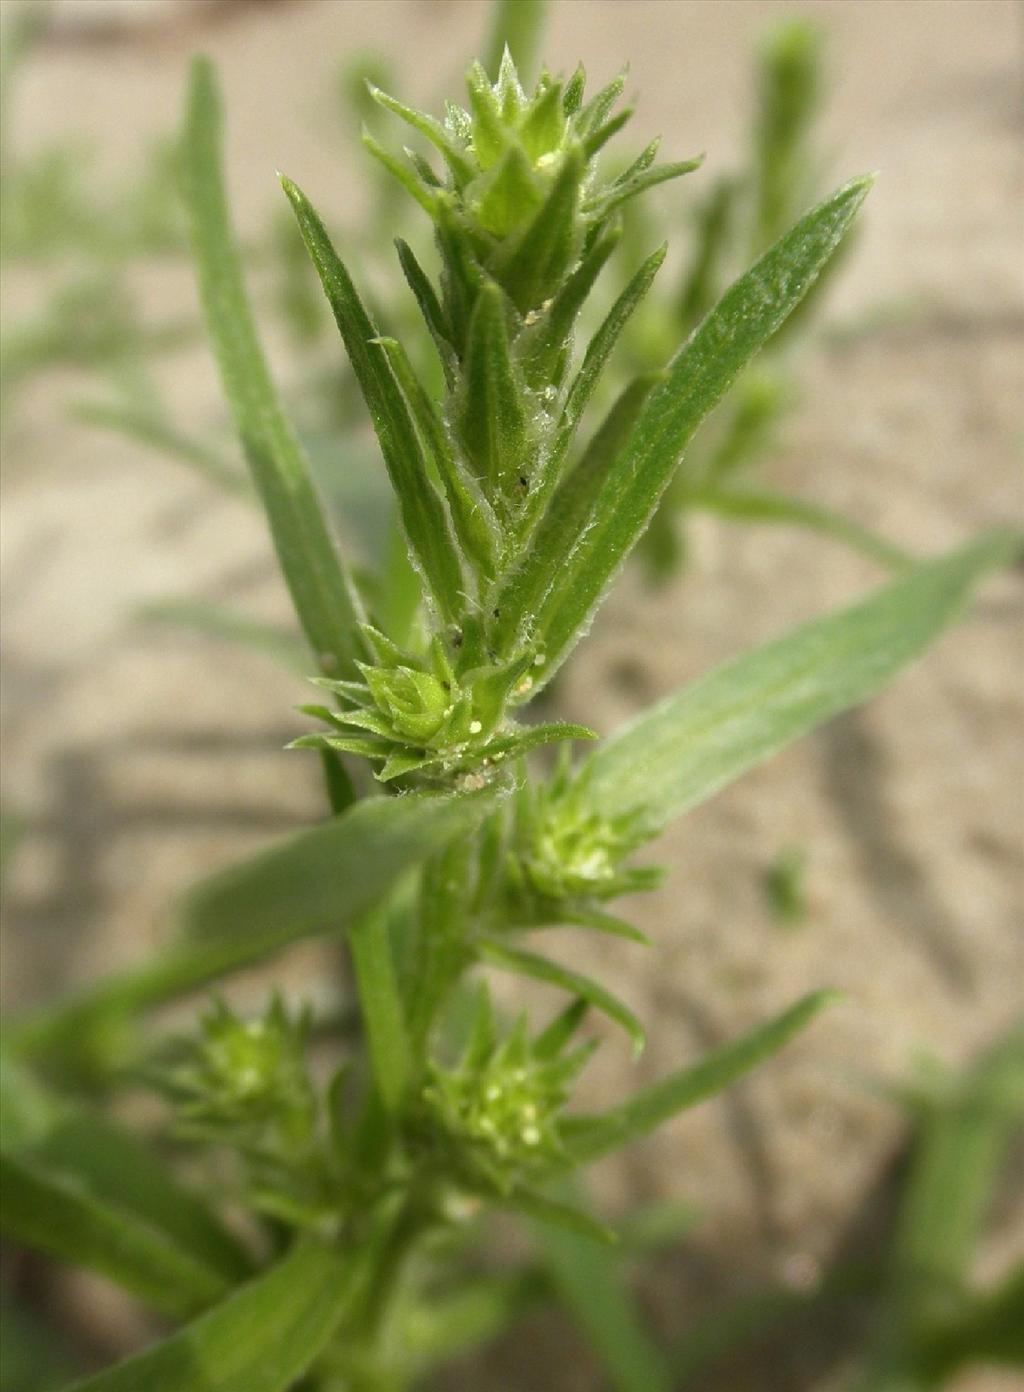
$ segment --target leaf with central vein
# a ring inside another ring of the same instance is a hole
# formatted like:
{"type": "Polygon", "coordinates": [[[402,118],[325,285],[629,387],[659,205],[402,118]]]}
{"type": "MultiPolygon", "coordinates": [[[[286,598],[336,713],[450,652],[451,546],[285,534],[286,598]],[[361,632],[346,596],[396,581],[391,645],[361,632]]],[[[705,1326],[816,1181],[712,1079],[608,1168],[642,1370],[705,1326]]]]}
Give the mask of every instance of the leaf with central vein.
{"type": "Polygon", "coordinates": [[[625,815],[636,814],[651,834],[794,739],[881,689],[904,666],[921,653],[958,614],[975,584],[991,570],[1011,560],[1022,540],[1011,532],[993,533],[937,559],[920,563],[857,604],[800,627],[796,631],[720,667],[654,706],[603,744],[582,764],[569,798],[625,815]]]}
{"type": "Polygon", "coordinates": [[[330,304],[354,372],[362,390],[398,502],[407,539],[444,619],[452,620],[460,611],[463,582],[456,549],[441,500],[433,487],[412,421],[384,349],[377,342],[378,332],[358,296],[348,272],[338,256],[320,218],[296,185],[283,177],[282,186],[291,203],[309,254],[330,304]]]}
{"type": "Polygon", "coordinates": [[[178,1333],[142,1353],[67,1390],[77,1392],[289,1392],[331,1340],[350,1300],[352,1282],[351,1259],[311,1239],[296,1246],[281,1262],[178,1333]]]}
{"type": "Polygon", "coordinates": [[[825,991],[807,996],[771,1021],[707,1054],[694,1065],[682,1069],[637,1094],[623,1104],[598,1114],[565,1117],[561,1127],[562,1137],[577,1163],[586,1164],[647,1134],[677,1114],[714,1095],[774,1053],[810,1023],[826,1004],[835,998],[834,993],[825,991]]]}
{"type": "Polygon", "coordinates": [[[189,1315],[222,1296],[228,1286],[225,1279],[127,1210],[97,1199],[65,1174],[5,1152],[0,1152],[0,1230],[17,1242],[46,1252],[60,1260],[100,1273],[162,1313],[177,1316],[189,1315]]]}
{"type": "Polygon", "coordinates": [[[401,876],[456,837],[468,834],[495,807],[502,794],[493,788],[472,794],[447,796],[409,795],[399,798],[371,798],[355,804],[348,812],[198,883],[178,908],[185,933],[145,965],[113,977],[55,1011],[32,1018],[11,1030],[12,1043],[23,1052],[33,1052],[75,1037],[92,1022],[138,1012],[275,953],[310,935],[343,931],[382,900],[401,876]]]}
{"type": "Polygon", "coordinates": [[[281,410],[256,334],[230,224],[220,164],[220,106],[213,68],[207,59],[198,58],[192,68],[183,151],[185,187],[202,302],[223,385],[239,436],[268,518],[278,558],[298,616],[323,671],[332,676],[354,675],[358,613],[354,592],[326,526],[302,450],[281,410]]]}
{"type": "MultiPolygon", "coordinates": [[[[545,555],[529,554],[523,568],[525,581],[537,568],[554,578],[535,617],[537,631],[545,638],[549,661],[543,676],[548,680],[587,624],[612,579],[644,531],[697,426],[722,397],[740,371],[796,307],[840,241],[867,193],[870,179],[856,179],[810,212],[732,287],[672,360],[663,383],[652,391],[618,459],[607,474],[584,528],[563,534],[545,555]]],[[[532,597],[537,586],[513,584],[513,592],[497,604],[513,610],[519,623],[527,616],[516,590],[532,597]]]]}

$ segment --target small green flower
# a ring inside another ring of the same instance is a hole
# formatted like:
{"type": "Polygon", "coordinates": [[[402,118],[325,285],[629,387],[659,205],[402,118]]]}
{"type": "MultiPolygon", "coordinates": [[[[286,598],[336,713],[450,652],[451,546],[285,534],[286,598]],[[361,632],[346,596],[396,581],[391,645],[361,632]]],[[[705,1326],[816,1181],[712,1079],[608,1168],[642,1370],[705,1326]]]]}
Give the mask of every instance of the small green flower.
{"type": "Polygon", "coordinates": [[[270,1135],[291,1146],[303,1143],[313,1131],[316,1107],[304,1059],[310,1021],[307,1012],[290,1019],[279,996],[274,998],[264,1017],[242,1020],[222,1001],[217,1001],[201,1020],[201,1035],[190,1047],[189,1057],[169,1074],[167,1082],[187,1131],[214,1136],[221,1133],[232,1139],[260,1137],[263,1144],[270,1135]]]}
{"type": "Polygon", "coordinates": [[[593,1051],[596,1041],[562,1053],[562,1039],[554,1048],[548,1037],[529,1038],[525,1014],[520,1017],[504,1039],[497,1038],[488,992],[482,989],[472,1035],[459,1063],[451,1069],[430,1061],[419,1114],[414,1123],[414,1148],[435,1158],[458,1175],[468,1190],[502,1197],[563,1167],[569,1158],[559,1134],[559,1117],[570,1093],[570,1085],[593,1051]]]}
{"type": "Polygon", "coordinates": [[[301,710],[330,724],[333,732],[303,736],[294,742],[294,747],[319,747],[363,755],[382,764],[376,776],[386,782],[402,777],[449,785],[459,775],[492,774],[514,756],[551,740],[594,737],[585,727],[557,723],[520,728],[506,714],[506,706],[515,695],[533,659],[529,652],[504,665],[484,665],[457,676],[440,637],[433,638],[427,660],[398,648],[376,629],[364,624],[362,635],[377,660],[376,664],[358,663],[363,682],[317,679],[317,684],[334,693],[338,706],[304,705],[301,710]]]}
{"type": "Polygon", "coordinates": [[[518,797],[516,834],[508,868],[510,897],[519,903],[519,913],[529,918],[553,905],[584,907],[593,900],[601,901],[656,887],[665,876],[661,867],[629,867],[623,863],[649,836],[637,817],[612,815],[571,793],[569,762],[563,759],[550,782],[522,789],[518,797]]]}

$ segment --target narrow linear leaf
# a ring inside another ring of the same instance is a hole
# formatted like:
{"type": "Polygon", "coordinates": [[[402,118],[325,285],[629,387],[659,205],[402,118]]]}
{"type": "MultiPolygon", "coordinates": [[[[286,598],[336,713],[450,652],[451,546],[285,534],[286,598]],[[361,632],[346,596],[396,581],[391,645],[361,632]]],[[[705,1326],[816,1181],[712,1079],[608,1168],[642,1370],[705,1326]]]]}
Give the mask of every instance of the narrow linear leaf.
{"type": "Polygon", "coordinates": [[[164,1315],[185,1316],[221,1297],[228,1286],[224,1278],[127,1211],[96,1199],[65,1176],[30,1161],[0,1151],[0,1227],[9,1238],[109,1278],[164,1315]]]}
{"type": "MultiPolygon", "coordinates": [[[[564,533],[579,534],[592,512],[594,500],[652,388],[661,378],[661,374],[648,374],[637,378],[626,387],[614,403],[580,459],[559,482],[530,542],[531,551],[538,555],[553,555],[564,533]]],[[[538,566],[529,571],[535,596],[538,600],[549,581],[538,566]]],[[[521,582],[527,578],[525,574],[519,578],[521,582]]]]}
{"type": "Polygon", "coordinates": [[[396,156],[379,143],[368,129],[364,127],[361,138],[364,147],[396,180],[431,217],[434,213],[436,198],[432,188],[416,170],[396,156]]]}
{"type": "Polygon", "coordinates": [[[465,155],[439,121],[427,114],[410,107],[370,83],[369,88],[371,96],[385,109],[396,115],[428,139],[440,153],[459,183],[463,184],[472,178],[475,172],[472,161],[465,155]]]}
{"type": "Polygon", "coordinates": [[[282,177],[282,186],[290,201],[311,258],[321,280],[354,371],[366,401],[401,512],[402,522],[410,545],[444,619],[450,619],[459,612],[463,579],[443,505],[428,477],[426,463],[407,408],[385,352],[375,341],[380,337],[358,295],[349,273],[337,254],[323,224],[307,199],[293,182],[282,177]]]}
{"type": "Polygon", "coordinates": [[[522,389],[513,370],[505,314],[505,299],[500,287],[493,282],[486,282],[480,290],[469,326],[464,371],[464,389],[458,407],[459,433],[472,467],[491,495],[497,492],[511,493],[514,471],[521,467],[527,428],[522,389]]]}
{"type": "Polygon", "coordinates": [[[447,499],[454,528],[465,553],[486,574],[493,574],[499,545],[499,528],[492,510],[476,480],[465,473],[453,457],[440,416],[419,380],[402,345],[395,339],[381,338],[378,342],[388,357],[398,383],[412,412],[424,443],[430,452],[447,499]]]}
{"type": "MultiPolygon", "coordinates": [[[[671,361],[664,382],[652,391],[619,458],[608,474],[583,532],[563,536],[556,554],[564,558],[536,619],[547,640],[549,659],[544,676],[549,679],[587,623],[613,577],[645,529],[697,426],[724,394],[742,368],[781,325],[807,291],[838,244],[867,194],[871,180],[855,179],[809,213],[733,286],[671,361]]],[[[527,558],[526,569],[542,564],[551,572],[550,558],[527,558]]]]}
{"type": "Polygon", "coordinates": [[[780,1015],[738,1039],[710,1052],[697,1063],[676,1072],[617,1107],[595,1115],[567,1117],[562,1124],[562,1136],[575,1160],[584,1165],[647,1134],[677,1114],[713,1096],[773,1054],[807,1026],[836,995],[825,991],[808,995],[780,1015]]]}
{"type": "Polygon", "coordinates": [[[1024,1019],[984,1054],[959,1082],[952,1097],[935,1105],[924,1119],[914,1149],[896,1240],[895,1260],[902,1275],[899,1303],[911,1327],[938,1323],[948,1312],[949,1293],[960,1289],[968,1279],[996,1184],[1010,1143],[1024,1116],[1024,1019]]]}
{"type": "MultiPolygon", "coordinates": [[[[706,157],[702,154],[683,161],[654,166],[638,172],[629,179],[612,185],[607,194],[590,206],[604,218],[631,199],[650,188],[664,182],[683,176],[700,168],[706,157]]],[[[614,126],[614,120],[608,126],[614,126]]]]}
{"type": "Polygon", "coordinates": [[[596,386],[602,371],[626,324],[649,290],[667,254],[667,244],[660,247],[643,262],[617,298],[587,347],[582,364],[568,394],[561,424],[556,437],[556,453],[564,454],[596,386]]]}
{"type": "Polygon", "coordinates": [[[360,616],[353,590],[324,521],[303,452],[283,415],[256,335],[229,218],[220,164],[221,111],[213,68],[208,60],[198,57],[192,66],[184,144],[185,189],[203,306],[225,393],[248,461],[267,514],[280,564],[300,621],[323,671],[338,677],[351,672],[356,653],[355,626],[360,616]]]}
{"type": "Polygon", "coordinates": [[[447,385],[450,390],[456,380],[455,365],[455,351],[451,339],[451,331],[433,286],[407,243],[400,238],[395,242],[401,268],[417,302],[423,318],[437,348],[447,385]]]}
{"type": "Polygon", "coordinates": [[[76,1384],[69,1392],[289,1392],[328,1344],[351,1298],[353,1279],[348,1258],[313,1239],[298,1244],[282,1261],[178,1333],[127,1361],[76,1384]]]}
{"type": "Polygon", "coordinates": [[[617,1251],[590,1241],[564,1229],[536,1223],[534,1235],[559,1296],[597,1356],[609,1387],[615,1392],[671,1392],[672,1386],[664,1357],[644,1327],[638,1308],[623,1278],[621,1255],[617,1251]]]}
{"type": "Polygon", "coordinates": [[[379,906],[352,926],[348,935],[371,1069],[376,1087],[386,1110],[390,1113],[396,1112],[404,1099],[412,1073],[413,1061],[392,952],[388,914],[379,906]]]}
{"type": "Polygon", "coordinates": [[[796,738],[881,689],[903,666],[922,653],[961,610],[973,587],[990,571],[1010,560],[1022,545],[1012,532],[989,534],[952,553],[918,564],[855,605],[802,626],[794,632],[718,668],[651,708],[599,747],[582,765],[572,794],[596,806],[639,815],[652,833],[796,738]]]}
{"type": "Polygon", "coordinates": [[[621,1026],[632,1041],[634,1056],[639,1056],[645,1046],[645,1033],[638,1019],[626,1005],[600,984],[585,976],[537,954],[508,946],[491,938],[477,940],[476,949],[481,959],[489,964],[557,987],[576,997],[586,1001],[621,1026]]]}
{"type": "Polygon", "coordinates": [[[550,1228],[568,1232],[592,1245],[602,1247],[614,1245],[617,1240],[614,1231],[598,1221],[583,1209],[535,1191],[520,1188],[516,1190],[505,1200],[499,1204],[550,1228]]]}
{"type": "Polygon", "coordinates": [[[522,315],[538,308],[560,282],[573,259],[575,216],[579,185],[584,172],[583,159],[578,149],[571,149],[565,154],[562,168],[553,182],[545,200],[519,237],[510,241],[496,258],[497,275],[522,315]]]}
{"type": "Polygon", "coordinates": [[[500,611],[499,641],[514,641],[528,614],[532,613],[552,582],[553,569],[564,561],[566,538],[579,536],[567,517],[556,506],[546,506],[559,480],[560,468],[608,358],[628,320],[646,294],[664,260],[667,248],[662,246],[643,263],[612,306],[587,347],[582,364],[569,389],[544,473],[527,498],[521,529],[524,535],[539,516],[544,518],[529,541],[522,560],[504,582],[495,606],[500,611]]]}

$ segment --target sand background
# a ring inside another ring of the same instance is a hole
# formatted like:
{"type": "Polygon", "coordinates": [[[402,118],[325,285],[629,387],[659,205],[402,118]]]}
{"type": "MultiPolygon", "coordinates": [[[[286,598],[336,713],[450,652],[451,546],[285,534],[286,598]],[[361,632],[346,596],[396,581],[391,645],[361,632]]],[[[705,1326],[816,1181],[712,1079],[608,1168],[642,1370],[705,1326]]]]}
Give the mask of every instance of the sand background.
{"type": "MultiPolygon", "coordinates": [[[[661,1328],[677,1333],[716,1295],[776,1280],[806,1285],[841,1247],[870,1234],[905,1127],[878,1083],[905,1077],[919,1050],[959,1064],[1006,1026],[1024,1004],[1021,583],[1008,575],[994,581],[973,616],[881,698],[794,748],[681,822],[656,850],[674,871],[665,889],[630,908],[656,944],[648,954],[613,941],[552,940],[616,981],[649,1027],[650,1049],[637,1069],[615,1039],[583,1090],[588,1103],[623,1092],[823,983],[841,987],[847,999],[759,1076],[595,1173],[595,1191],[611,1213],[635,1198],[691,1197],[704,1214],[684,1252],[661,1263],[647,1293],[661,1328]],[[780,931],[766,909],[761,878],[782,845],[807,846],[809,913],[798,929],[780,931]]],[[[68,423],[61,405],[81,384],[64,372],[31,384],[5,452],[3,496],[4,798],[28,824],[6,899],[5,1000],[22,1005],[138,957],[167,930],[167,901],[187,880],[320,813],[316,769],[282,748],[302,687],[255,656],[136,622],[138,604],[173,593],[221,599],[282,620],[288,613],[259,519],[194,478],[120,440],[68,423]]],[[[750,116],[750,46],[769,18],[804,12],[828,25],[834,87],[825,126],[835,180],[879,168],[861,239],[831,309],[836,322],[907,305],[870,334],[829,339],[806,362],[804,404],[769,478],[928,552],[1020,512],[1022,156],[1019,128],[1021,10],[1002,0],[912,0],[835,3],[555,0],[545,50],[550,65],[609,77],[626,58],[637,94],[636,143],[661,131],[670,158],[706,149],[713,170],[737,165],[750,116]]],[[[57,0],[57,29],[22,78],[11,122],[24,149],[74,131],[96,145],[101,172],[136,167],[153,136],[177,124],[187,56],[200,46],[216,58],[225,89],[231,193],[242,230],[257,230],[278,195],[273,170],[287,169],[343,229],[360,215],[348,178],[355,157],[329,108],[338,62],[368,48],[384,48],[410,102],[435,102],[486,25],[476,0],[318,0],[228,5],[57,0]]],[[[561,687],[563,713],[606,732],[637,708],[721,659],[863,591],[878,572],[841,548],[788,531],[726,529],[696,527],[693,568],[654,599],[627,573],[561,687]]],[[[499,1373],[468,1372],[466,1386],[582,1391],[599,1385],[585,1357],[560,1369],[560,1326],[544,1320],[501,1352],[499,1373]]],[[[176,355],[160,369],[171,399],[197,421],[217,412],[217,389],[209,357],[199,348],[176,355]]],[[[801,1370],[747,1370],[750,1392],[837,1385],[813,1360],[801,1370]]],[[[171,265],[143,281],[154,314],[193,296],[188,271],[171,265]]],[[[986,1260],[993,1271],[1024,1248],[1021,1199],[1009,1200],[986,1260]]],[[[92,1332],[98,1345],[136,1335],[90,1284],[92,1332]]],[[[33,282],[6,276],[7,305],[31,304],[33,282]]],[[[310,953],[281,969],[293,983],[309,980],[310,953]]],[[[971,1391],[1009,1384],[977,1375],[971,1391]]]]}

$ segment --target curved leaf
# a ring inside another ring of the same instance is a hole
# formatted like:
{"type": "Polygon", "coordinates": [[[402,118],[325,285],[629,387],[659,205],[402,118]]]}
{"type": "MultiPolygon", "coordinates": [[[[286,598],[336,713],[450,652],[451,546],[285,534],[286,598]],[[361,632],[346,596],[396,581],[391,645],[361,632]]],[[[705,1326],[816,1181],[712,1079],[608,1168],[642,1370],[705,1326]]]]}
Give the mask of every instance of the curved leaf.
{"type": "Polygon", "coordinates": [[[560,1131],[572,1156],[579,1163],[589,1163],[649,1133],[676,1114],[714,1095],[778,1050],[804,1028],[836,995],[824,990],[807,996],[771,1021],[713,1051],[697,1063],[684,1068],[639,1093],[621,1105],[595,1115],[565,1117],[560,1131]]]}
{"type": "Polygon", "coordinates": [[[652,835],[674,817],[703,800],[778,749],[843,710],[879,691],[901,668],[925,650],[962,607],[975,584],[988,572],[1011,559],[1022,543],[1014,533],[993,533],[938,559],[920,563],[857,604],[803,626],[792,633],[721,666],[648,710],[602,745],[582,765],[570,797],[636,817],[652,835]]]}

